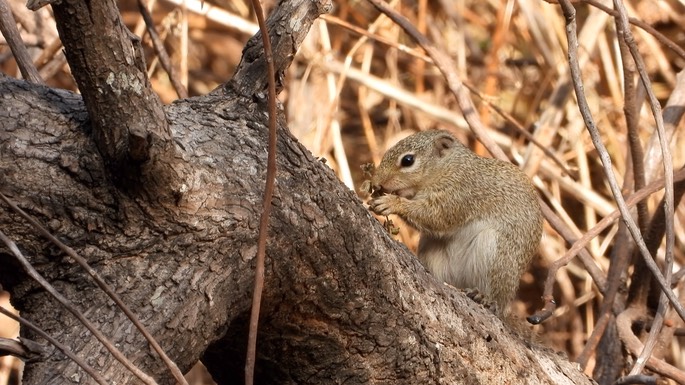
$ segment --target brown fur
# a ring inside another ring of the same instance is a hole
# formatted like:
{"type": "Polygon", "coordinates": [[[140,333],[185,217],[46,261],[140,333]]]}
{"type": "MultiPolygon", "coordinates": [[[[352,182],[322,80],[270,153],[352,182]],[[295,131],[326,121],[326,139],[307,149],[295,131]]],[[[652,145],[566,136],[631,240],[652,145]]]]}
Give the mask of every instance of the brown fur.
{"type": "Polygon", "coordinates": [[[505,314],[517,291],[520,277],[537,251],[542,231],[542,217],[536,192],[525,174],[513,164],[494,159],[479,157],[461,144],[456,138],[444,131],[428,131],[415,134],[400,141],[385,154],[380,164],[375,170],[371,181],[374,189],[386,194],[371,200],[370,209],[380,215],[396,214],[420,232],[419,258],[437,278],[459,288],[475,288],[496,305],[498,314],[505,314]],[[400,161],[406,155],[414,155],[414,165],[402,168],[400,161]]]}

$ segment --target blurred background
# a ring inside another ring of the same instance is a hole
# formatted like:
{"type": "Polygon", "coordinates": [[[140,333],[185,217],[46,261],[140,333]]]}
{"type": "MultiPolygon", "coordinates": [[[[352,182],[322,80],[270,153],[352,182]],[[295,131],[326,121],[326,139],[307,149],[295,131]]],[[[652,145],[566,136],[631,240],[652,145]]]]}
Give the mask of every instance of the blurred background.
{"type": "MultiPolygon", "coordinates": [[[[579,237],[616,208],[597,156],[576,105],[570,81],[564,19],[558,5],[538,0],[396,0],[388,2],[455,62],[455,71],[477,91],[472,95],[484,125],[514,163],[519,164],[533,180],[541,196],[579,237]],[[531,134],[546,153],[524,136],[521,129],[531,134]]],[[[378,164],[385,150],[401,138],[418,130],[448,129],[483,157],[490,155],[474,140],[444,79],[424,53],[399,28],[365,1],[338,0],[332,13],[317,20],[289,70],[280,99],[284,105],[291,131],[316,157],[323,157],[345,185],[357,192],[364,179],[359,165],[371,162],[378,164]]],[[[190,95],[203,95],[229,79],[240,59],[243,45],[257,29],[249,1],[149,0],[145,3],[173,65],[190,95]]],[[[579,53],[585,88],[592,112],[611,157],[619,184],[630,181],[632,174],[623,106],[622,58],[616,40],[615,20],[591,0],[575,2],[578,15],[579,53]]],[[[543,343],[574,358],[581,352],[594,325],[601,298],[586,269],[575,260],[557,273],[554,293],[559,306],[553,317],[535,328],[543,343]]],[[[28,10],[23,1],[9,0],[15,19],[41,73],[49,85],[76,91],[48,6],[35,13],[28,10]]],[[[682,90],[683,53],[657,40],[652,32],[633,26],[634,34],[659,100],[665,105],[676,89],[682,90]]],[[[524,276],[514,312],[524,317],[542,308],[541,296],[549,264],[561,257],[570,246],[546,224],[539,257],[524,276]]],[[[681,47],[685,46],[685,2],[676,0],[654,1],[626,0],[627,13],[681,47]]],[[[165,104],[179,98],[153,47],[135,0],[122,0],[119,4],[126,25],[142,39],[152,84],[165,104]]],[[[598,235],[587,248],[598,267],[606,273],[617,230],[616,224],[598,235]]],[[[676,270],[685,262],[685,206],[676,205],[676,270]]],[[[677,169],[685,162],[685,138],[681,123],[672,129],[673,163],[677,169]]],[[[20,361],[0,356],[0,385],[16,384],[20,361]]],[[[640,139],[647,149],[653,141],[654,122],[646,103],[640,111],[640,139]]],[[[9,76],[20,77],[9,48],[0,37],[0,70],[9,76]]],[[[685,368],[680,336],[667,347],[666,359],[679,368],[685,368]]],[[[397,238],[415,250],[419,235],[402,223],[397,238]]],[[[213,384],[200,365],[188,375],[192,385],[213,384]]],[[[0,338],[16,335],[19,327],[0,315],[0,338]]],[[[661,196],[658,192],[648,200],[651,214],[661,196]]],[[[658,164],[647,177],[652,181],[663,174],[658,164]]],[[[0,294],[0,305],[7,306],[8,294],[0,294]]],[[[274,6],[273,1],[263,3],[267,11],[274,6]]],[[[585,371],[592,374],[592,358],[585,371]]]]}

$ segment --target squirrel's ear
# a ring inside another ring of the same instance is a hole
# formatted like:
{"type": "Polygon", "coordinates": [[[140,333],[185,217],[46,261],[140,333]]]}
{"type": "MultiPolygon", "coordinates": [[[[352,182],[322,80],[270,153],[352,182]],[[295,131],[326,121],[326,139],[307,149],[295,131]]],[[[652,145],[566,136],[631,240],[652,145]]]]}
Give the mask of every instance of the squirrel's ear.
{"type": "Polygon", "coordinates": [[[438,156],[442,157],[446,151],[452,148],[456,145],[456,139],[450,134],[445,133],[436,137],[434,143],[435,150],[438,156]]]}

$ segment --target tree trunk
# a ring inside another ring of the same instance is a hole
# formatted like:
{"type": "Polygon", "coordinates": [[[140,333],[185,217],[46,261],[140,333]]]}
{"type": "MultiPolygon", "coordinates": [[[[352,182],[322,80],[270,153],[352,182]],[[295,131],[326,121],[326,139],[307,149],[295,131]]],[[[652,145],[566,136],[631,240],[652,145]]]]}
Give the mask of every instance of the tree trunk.
{"type": "MultiPolygon", "coordinates": [[[[180,100],[162,109],[165,122],[156,122],[146,135],[146,111],[154,111],[157,102],[144,97],[126,124],[111,118],[124,115],[129,101],[111,105],[119,115],[108,115],[103,105],[123,96],[94,92],[108,81],[78,74],[80,88],[95,87],[79,95],[2,77],[0,90],[0,191],[42,222],[54,234],[77,251],[116,289],[182,370],[187,371],[200,357],[220,384],[242,383],[256,244],[266,161],[267,116],[263,90],[266,82],[260,38],[251,40],[234,80],[207,96],[180,100]]],[[[567,360],[521,337],[489,312],[453,288],[437,283],[406,248],[393,241],[352,192],[345,188],[326,165],[317,160],[291,136],[281,117],[278,130],[278,169],[267,251],[266,276],[258,343],[257,384],[385,383],[408,384],[452,383],[553,384],[591,382],[567,360]]],[[[5,204],[0,204],[0,231],[11,237],[36,268],[132,359],[139,367],[165,385],[174,381],[131,323],[73,261],[43,239],[5,204]]],[[[9,291],[21,314],[67,345],[112,383],[136,383],[137,379],[112,358],[79,322],[18,268],[5,245],[0,245],[0,284],[9,291]]],[[[281,1],[270,23],[279,79],[314,19],[329,6],[311,1],[281,1]],[[297,24],[283,15],[303,15],[297,24]]],[[[22,336],[46,344],[47,355],[25,366],[25,384],[95,383],[75,364],[28,329],[22,329],[22,336]]],[[[67,31],[72,12],[93,12],[100,2],[90,2],[84,11],[79,0],[64,0],[55,10],[63,39],[94,39],[67,31]]],[[[73,71],[91,71],[104,63],[74,63],[79,54],[68,54],[73,71]]],[[[89,48],[88,44],[64,42],[68,52],[76,46],[89,48]]]]}

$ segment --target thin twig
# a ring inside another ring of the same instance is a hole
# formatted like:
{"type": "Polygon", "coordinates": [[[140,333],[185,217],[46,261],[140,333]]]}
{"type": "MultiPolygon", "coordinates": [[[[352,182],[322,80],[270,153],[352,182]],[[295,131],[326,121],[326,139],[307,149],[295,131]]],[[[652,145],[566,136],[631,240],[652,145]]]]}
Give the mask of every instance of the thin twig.
{"type": "MultiPolygon", "coordinates": [[[[583,246],[577,253],[580,260],[583,265],[588,272],[601,293],[604,293],[606,288],[606,280],[603,273],[595,263],[591,255],[583,246]]],[[[546,204],[541,204],[542,211],[548,221],[554,230],[558,233],[568,242],[573,244],[578,241],[572,230],[565,226],[563,222],[556,216],[546,204]]],[[[562,266],[566,265],[569,261],[564,262],[560,260],[556,260],[549,268],[550,273],[557,270],[562,266]]],[[[545,292],[547,292],[547,287],[552,287],[554,279],[549,278],[545,286],[545,292]]],[[[551,297],[551,288],[549,293],[551,297]]]]}
{"type": "MultiPolygon", "coordinates": [[[[602,301],[596,323],[581,352],[576,358],[576,362],[584,369],[599,343],[612,317],[615,304],[615,299],[622,282],[621,278],[628,268],[631,258],[629,245],[627,241],[628,235],[625,225],[622,221],[617,232],[617,239],[626,238],[623,242],[615,241],[609,268],[607,274],[607,288],[602,301]]],[[[635,95],[634,64],[628,55],[624,42],[619,39],[619,45],[623,66],[624,102],[624,114],[628,131],[629,154],[631,158],[633,167],[632,179],[634,183],[630,186],[630,178],[626,177],[624,181],[624,189],[632,188],[633,192],[641,189],[645,186],[644,165],[644,154],[638,133],[638,108],[635,95]]],[[[640,231],[644,231],[648,219],[647,204],[645,200],[637,201],[638,220],[640,231]]],[[[593,240],[600,233],[596,232],[592,237],[593,240]]]]}
{"type": "MultiPolygon", "coordinates": [[[[660,294],[658,308],[653,320],[652,328],[640,354],[639,354],[629,375],[637,375],[641,373],[656,344],[663,325],[665,315],[668,309],[668,301],[666,297],[666,291],[670,291],[672,274],[674,237],[673,228],[674,203],[672,175],[672,161],[668,147],[665,131],[663,127],[663,118],[659,103],[656,99],[643,63],[631,33],[625,8],[621,1],[613,0],[616,14],[616,22],[618,35],[630,51],[650,101],[650,105],[657,124],[657,131],[662,151],[665,177],[666,182],[665,193],[663,201],[664,205],[666,236],[666,247],[664,272],[666,289],[660,294]]],[[[644,171],[643,158],[634,159],[634,167],[640,166],[635,170],[644,171]]],[[[635,184],[644,183],[644,173],[640,175],[635,174],[635,184]]],[[[646,219],[643,212],[639,218],[642,231],[646,226],[646,219]]],[[[635,146],[631,146],[631,150],[635,150],[635,146]]],[[[638,135],[635,133],[630,137],[638,135]]]]}
{"type": "MultiPolygon", "coordinates": [[[[635,336],[632,330],[632,326],[634,322],[642,318],[645,312],[643,307],[630,307],[617,316],[616,321],[617,330],[620,338],[625,348],[631,355],[636,356],[643,346],[641,341],[635,336]]],[[[648,357],[646,365],[653,371],[674,380],[680,384],[685,384],[685,373],[681,370],[659,359],[648,357]]]]}
{"type": "MultiPolygon", "coordinates": [[[[655,37],[660,42],[666,46],[682,58],[685,59],[685,50],[677,44],[648,24],[640,20],[631,17],[627,20],[632,24],[644,30],[655,37]]],[[[606,6],[595,0],[581,0],[615,17],[618,17],[618,12],[606,6]]]]}
{"type": "MultiPolygon", "coordinates": [[[[589,242],[589,241],[597,236],[621,216],[621,211],[617,209],[606,216],[584,234],[581,238],[577,240],[559,260],[565,261],[564,265],[576,256],[578,252],[584,248],[589,242]]],[[[665,187],[665,179],[661,178],[653,182],[625,198],[625,203],[626,207],[631,208],[651,195],[665,187]]],[[[682,168],[673,175],[673,181],[678,182],[685,180],[685,168],[682,168]]]]}
{"type": "MultiPolygon", "coordinates": [[[[618,36],[624,41],[634,61],[645,91],[648,97],[650,107],[655,120],[666,184],[663,200],[663,218],[659,221],[658,226],[664,225],[665,235],[665,253],[667,261],[673,259],[674,231],[673,227],[674,209],[674,195],[672,177],[673,168],[669,145],[669,140],[664,127],[664,120],[660,104],[655,95],[648,75],[645,68],[645,64],[639,52],[633,36],[628,24],[626,11],[622,2],[614,0],[614,7],[617,13],[616,19],[618,36]]],[[[640,246],[640,251],[647,265],[657,265],[647,255],[656,253],[656,247],[650,248],[649,242],[644,241],[646,254],[640,246]]],[[[648,305],[656,302],[651,298],[656,298],[656,288],[649,288],[647,299],[648,305]]],[[[662,289],[666,295],[673,295],[672,291],[665,288],[670,288],[670,282],[663,282],[662,289]]],[[[650,240],[654,246],[661,243],[661,236],[650,240]]],[[[655,278],[658,284],[662,286],[662,281],[655,273],[655,278]]],[[[661,305],[653,305],[649,308],[657,307],[663,309],[661,305]]],[[[682,319],[679,307],[674,305],[682,319]]],[[[650,338],[656,338],[656,334],[651,334],[650,338]]],[[[636,270],[639,274],[640,262],[636,270]]],[[[671,272],[666,270],[666,278],[671,272]]],[[[639,284],[647,285],[644,281],[639,284]]],[[[655,212],[655,217],[660,214],[655,212]]],[[[652,225],[656,225],[653,219],[652,225]]]]}
{"type": "MultiPolygon", "coordinates": [[[[636,93],[637,93],[635,81],[635,63],[630,56],[624,40],[619,39],[619,47],[623,63],[624,103],[623,109],[628,133],[628,141],[632,163],[633,192],[645,187],[646,182],[644,158],[644,150],[639,135],[639,113],[640,109],[637,102],[636,93]]],[[[649,216],[647,202],[640,202],[637,204],[638,224],[642,232],[645,231],[649,220],[649,216]]],[[[617,30],[621,30],[621,25],[616,20],[617,30]]]]}
{"type": "Polygon", "coordinates": [[[6,237],[4,233],[0,230],[0,239],[8,248],[22,266],[28,275],[41,285],[44,289],[66,308],[70,312],[104,345],[111,354],[137,377],[146,384],[151,385],[157,385],[156,381],[138,368],[115,347],[90,321],[63,296],[35,270],[31,264],[23,255],[13,241],[6,237]]]}
{"type": "MultiPolygon", "coordinates": [[[[644,166],[644,151],[639,136],[639,113],[641,105],[638,101],[635,77],[635,66],[624,40],[617,39],[621,58],[624,90],[623,95],[624,105],[623,109],[628,133],[629,159],[632,164],[632,168],[627,169],[623,187],[625,191],[636,191],[642,189],[646,182],[644,166]]],[[[630,234],[624,222],[620,222],[617,231],[615,246],[612,252],[611,263],[608,274],[609,289],[603,300],[599,313],[598,319],[581,353],[576,360],[584,370],[600,341],[613,315],[617,291],[622,282],[621,277],[626,274],[626,270],[631,260],[630,234]]],[[[640,232],[644,233],[649,217],[646,199],[636,203],[640,232]]],[[[634,279],[631,284],[631,290],[639,285],[648,287],[650,279],[646,279],[644,283],[634,279]]],[[[621,30],[621,25],[615,20],[617,30],[621,30]]],[[[646,270],[647,278],[651,278],[650,273],[646,270]]]]}
{"type": "MultiPolygon", "coordinates": [[[[579,253],[586,252],[585,247],[588,243],[618,219],[621,215],[621,210],[616,210],[607,215],[592,228],[587,231],[581,238],[574,242],[565,254],[549,266],[547,278],[545,282],[543,298],[546,302],[553,298],[552,294],[556,273],[561,267],[565,266],[579,253]]],[[[664,187],[664,179],[660,179],[653,182],[626,198],[625,203],[629,209],[664,187]]],[[[539,323],[543,321],[552,314],[542,310],[549,310],[543,309],[535,315],[531,317],[539,323]]],[[[675,181],[678,182],[685,180],[685,168],[682,168],[673,175],[675,181]]],[[[602,291],[602,287],[598,285],[602,291]]]]}
{"type": "Polygon", "coordinates": [[[401,52],[403,52],[420,59],[428,63],[433,63],[432,59],[419,50],[407,46],[398,42],[395,42],[381,35],[372,32],[354,25],[333,15],[323,15],[320,17],[328,23],[335,24],[363,36],[396,49],[401,52]]]}
{"type": "Polygon", "coordinates": [[[44,346],[27,339],[21,339],[21,340],[3,337],[0,337],[0,357],[10,355],[25,361],[28,360],[40,358],[45,352],[44,346]]]}
{"type": "MultiPolygon", "coordinates": [[[[510,114],[491,102],[474,86],[464,82],[464,86],[481,100],[481,102],[511,123],[518,132],[542,151],[567,174],[575,175],[554,153],[544,146],[530,133],[510,114]]],[[[360,34],[366,37],[377,41],[421,59],[427,63],[433,63],[432,57],[427,56],[422,53],[403,45],[396,43],[376,34],[352,25],[333,16],[323,14],[322,18],[328,22],[333,22],[360,34]]],[[[366,79],[359,76],[351,66],[351,60],[347,59],[353,55],[347,54],[343,70],[337,71],[337,66],[333,71],[342,74],[341,79],[349,76],[350,78],[358,81],[364,85],[366,79]]],[[[402,101],[396,92],[392,92],[385,96],[398,99],[402,101]]],[[[507,145],[497,136],[493,136],[495,142],[501,145],[507,145]]],[[[331,61],[326,61],[327,65],[331,65],[331,61]]],[[[419,99],[420,104],[425,102],[419,99]]],[[[351,48],[350,53],[355,51],[351,48]]]]}
{"type": "MultiPolygon", "coordinates": [[[[657,311],[652,324],[649,336],[642,351],[636,360],[634,366],[631,370],[630,374],[638,374],[643,370],[647,359],[658,342],[657,339],[661,331],[665,316],[668,309],[668,304],[662,291],[659,297],[657,311]]],[[[661,243],[665,230],[664,222],[666,222],[664,216],[666,215],[663,209],[666,199],[665,195],[659,204],[650,224],[645,240],[650,252],[654,253],[661,243]]],[[[685,193],[685,182],[677,180],[674,175],[675,184],[674,182],[674,204],[678,204],[685,193]]],[[[666,254],[665,259],[666,265],[664,268],[666,282],[670,284],[672,283],[673,254],[666,254]]]]}
{"type": "MultiPolygon", "coordinates": [[[[685,68],[679,71],[676,75],[676,82],[674,87],[665,104],[663,111],[664,124],[670,141],[671,141],[685,113],[685,68]]],[[[645,147],[645,174],[647,178],[655,178],[659,174],[656,170],[659,163],[661,163],[662,154],[658,148],[658,133],[652,133],[645,147]]]]}
{"type": "Polygon", "coordinates": [[[18,30],[11,10],[6,0],[0,0],[0,30],[11,50],[13,54],[18,67],[24,79],[32,83],[39,84],[44,84],[29,54],[18,30]]]}
{"type": "Polygon", "coordinates": [[[465,119],[474,135],[486,148],[493,156],[502,160],[508,161],[507,157],[500,147],[494,142],[483,125],[478,116],[477,111],[470,97],[466,88],[456,72],[454,70],[456,67],[451,58],[439,50],[423,35],[403,16],[379,0],[367,0],[376,8],[387,16],[400,27],[426,51],[442,74],[455,98],[463,114],[465,119]]]}
{"type": "Polygon", "coordinates": [[[54,236],[46,229],[34,218],[20,208],[13,202],[7,198],[4,194],[0,193],[0,198],[16,212],[31,224],[39,233],[61,249],[64,252],[77,262],[91,277],[101,290],[103,290],[117,305],[131,321],[157,353],[173,375],[176,381],[184,385],[188,385],[183,375],[175,363],[171,360],[145,326],[141,323],[137,316],[133,313],[118,295],[88,263],[88,262],[72,249],[54,236]]]}
{"type": "MultiPolygon", "coordinates": [[[[41,329],[29,321],[22,317],[14,314],[0,305],[0,313],[18,322],[23,326],[32,330],[38,334],[56,347],[74,362],[78,365],[99,384],[104,385],[108,384],[106,380],[95,370],[84,361],[77,356],[65,345],[50,336],[41,329]]],[[[0,233],[0,237],[4,237],[4,234],[0,233]]]]}
{"type": "Polygon", "coordinates": [[[60,50],[63,46],[61,41],[58,36],[52,40],[41,52],[37,59],[34,62],[39,70],[46,66],[49,62],[60,50]]]}
{"type": "MultiPolygon", "coordinates": [[[[685,59],[685,51],[677,44],[648,24],[638,19],[630,17],[628,21],[632,24],[644,30],[655,37],[660,42],[676,53],[676,54],[685,59]]],[[[579,0],[599,9],[608,14],[615,17],[618,15],[618,12],[595,0],[579,0]]],[[[547,2],[553,4],[557,4],[559,0],[544,0],[547,2]]]]}
{"type": "MultiPolygon", "coordinates": [[[[668,285],[647,248],[637,225],[633,219],[622,195],[612,168],[612,163],[590,111],[583,87],[580,69],[577,58],[578,45],[576,31],[575,9],[569,0],[559,0],[566,22],[566,33],[568,41],[568,53],[573,85],[577,98],[579,108],[587,129],[590,134],[593,144],[596,148],[612,193],[623,218],[641,253],[648,267],[678,313],[681,318],[685,320],[685,311],[668,285]]],[[[669,176],[666,171],[666,194],[672,194],[672,168],[669,176]]],[[[655,112],[655,118],[658,127],[661,116],[655,112]]],[[[666,158],[669,150],[662,147],[666,158]]],[[[633,54],[639,68],[638,55],[633,54]]],[[[642,78],[643,82],[649,86],[648,79],[642,78]]],[[[667,204],[666,210],[670,209],[667,204]]],[[[629,41],[627,46],[631,46],[629,41]]]]}
{"type": "Polygon", "coordinates": [[[254,371],[256,360],[256,344],[262,293],[264,285],[264,279],[266,244],[271,207],[271,203],[274,190],[276,171],[276,147],[277,143],[276,120],[276,96],[275,73],[272,48],[268,29],[265,22],[263,10],[259,0],[251,0],[260,27],[266,63],[267,63],[269,130],[267,168],[265,188],[262,211],[259,225],[258,246],[256,259],[255,280],[249,329],[247,353],[245,368],[245,385],[252,385],[254,381],[254,371]]]}
{"type": "MultiPolygon", "coordinates": [[[[622,29],[618,36],[622,36],[635,62],[638,73],[648,97],[649,103],[656,125],[656,130],[658,135],[660,147],[662,155],[663,169],[665,181],[664,202],[663,208],[665,216],[665,249],[666,259],[673,258],[673,249],[675,240],[673,224],[674,212],[674,194],[673,167],[668,138],[665,132],[663,114],[661,109],[661,105],[656,96],[647,73],[645,64],[639,51],[629,26],[627,14],[623,3],[619,0],[614,0],[614,7],[618,13],[617,24],[621,25],[622,29]]],[[[664,290],[671,292],[670,287],[670,283],[666,282],[664,290]]],[[[685,320],[682,313],[678,314],[685,320]]]]}
{"type": "Polygon", "coordinates": [[[483,104],[491,109],[501,116],[504,119],[513,125],[517,132],[527,139],[532,144],[543,152],[553,163],[557,164],[563,173],[573,177],[578,173],[568,168],[568,165],[564,162],[546,146],[536,139],[534,135],[532,134],[519,122],[509,113],[498,106],[490,102],[481,92],[471,85],[465,82],[464,85],[474,94],[480,99],[483,104]]]}
{"type": "MultiPolygon", "coordinates": [[[[668,307],[668,300],[663,292],[662,292],[660,296],[658,308],[652,322],[650,331],[647,339],[640,353],[637,357],[633,366],[630,371],[629,375],[637,375],[641,373],[646,365],[658,341],[658,338],[661,332],[668,307]]],[[[672,258],[667,263],[665,273],[666,282],[670,284],[672,276],[672,269],[673,262],[672,258]]]]}
{"type": "Polygon", "coordinates": [[[162,66],[167,73],[172,85],[174,88],[179,98],[188,98],[188,93],[186,88],[182,83],[176,70],[171,61],[162,41],[157,31],[153,20],[148,9],[147,0],[138,0],[139,11],[144,21],[154,49],[159,59],[162,66]]]}

